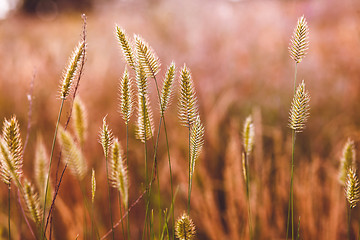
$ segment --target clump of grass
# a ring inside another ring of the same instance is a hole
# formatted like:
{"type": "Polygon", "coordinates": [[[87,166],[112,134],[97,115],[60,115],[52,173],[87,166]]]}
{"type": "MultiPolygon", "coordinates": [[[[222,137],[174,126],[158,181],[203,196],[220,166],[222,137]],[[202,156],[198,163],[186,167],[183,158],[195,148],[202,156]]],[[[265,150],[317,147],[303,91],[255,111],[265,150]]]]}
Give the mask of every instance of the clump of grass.
{"type": "Polygon", "coordinates": [[[184,213],[183,214],[176,222],[175,228],[175,232],[176,236],[179,240],[191,240],[195,238],[196,232],[195,226],[193,222],[190,218],[188,214],[184,213]]]}

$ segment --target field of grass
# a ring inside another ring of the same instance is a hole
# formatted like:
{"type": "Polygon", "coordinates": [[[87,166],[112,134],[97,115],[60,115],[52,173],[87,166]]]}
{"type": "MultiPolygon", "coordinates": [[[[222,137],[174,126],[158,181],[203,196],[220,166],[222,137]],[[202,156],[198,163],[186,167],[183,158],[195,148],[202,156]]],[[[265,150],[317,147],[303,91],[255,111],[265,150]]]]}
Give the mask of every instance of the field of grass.
{"type": "MultiPolygon", "coordinates": [[[[156,154],[158,162],[157,180],[153,184],[151,197],[146,194],[133,205],[129,214],[130,239],[149,239],[159,239],[164,225],[164,209],[169,215],[169,236],[173,239],[173,224],[188,208],[189,149],[188,128],[181,125],[178,115],[181,72],[185,63],[190,70],[196,93],[199,115],[205,131],[203,148],[196,162],[192,183],[190,216],[196,227],[196,239],[286,239],[292,152],[292,131],[288,126],[291,103],[294,93],[294,62],[289,55],[289,43],[299,17],[305,15],[309,29],[309,47],[307,54],[297,68],[297,84],[304,79],[310,96],[310,115],[304,131],[296,135],[294,162],[294,220],[296,234],[300,217],[300,239],[358,239],[360,219],[359,205],[351,210],[351,220],[349,224],[349,209],[344,187],[339,180],[339,170],[344,146],[348,138],[354,141],[355,156],[360,154],[360,3],[353,0],[286,1],[124,1],[95,5],[93,11],[87,13],[87,51],[85,65],[77,93],[87,110],[88,132],[81,149],[88,167],[80,181],[68,168],[64,173],[53,212],[51,237],[58,239],[91,239],[93,216],[100,238],[111,229],[111,217],[115,225],[121,217],[118,190],[110,189],[112,213],[110,218],[107,174],[103,147],[99,140],[104,118],[126,153],[127,128],[120,112],[120,80],[126,67],[137,90],[135,73],[126,62],[115,33],[116,24],[125,30],[130,38],[137,33],[153,48],[162,63],[157,77],[160,84],[172,60],[176,65],[173,95],[165,115],[172,174],[170,178],[166,137],[162,124],[156,154]],[[254,148],[248,160],[248,187],[251,193],[247,197],[242,164],[244,123],[248,115],[252,116],[254,128],[254,148]],[[90,207],[91,199],[91,169],[95,170],[97,187],[92,212],[90,207]],[[171,178],[173,183],[175,220],[171,216],[171,178]],[[250,203],[252,232],[250,235],[248,208],[250,203]],[[148,201],[148,222],[144,223],[148,201]]],[[[69,56],[82,37],[82,13],[62,13],[46,18],[15,13],[0,22],[0,120],[17,115],[23,145],[28,140],[23,159],[23,177],[35,184],[34,164],[37,142],[41,134],[49,159],[61,100],[60,93],[63,71],[67,67],[69,56]]],[[[143,194],[150,180],[145,175],[144,157],[148,157],[148,172],[150,176],[160,119],[157,90],[153,80],[149,78],[148,88],[154,123],[154,137],[147,142],[147,154],[144,154],[144,143],[136,138],[138,97],[135,90],[134,111],[128,126],[128,153],[129,207],[143,194]]],[[[16,184],[11,184],[11,239],[33,239],[20,207],[26,208],[16,184]]],[[[2,239],[8,239],[8,186],[0,182],[0,235],[2,239]]],[[[51,193],[65,165],[60,158],[60,143],[56,141],[50,177],[51,193]]],[[[65,102],[60,124],[64,126],[71,111],[71,95],[65,102]]],[[[126,238],[127,218],[115,229],[115,239],[126,238]]],[[[40,240],[40,231],[27,213],[30,225],[40,240]]],[[[67,130],[74,136],[74,127],[71,121],[67,130]]],[[[355,169],[360,163],[355,159],[355,169]]]]}

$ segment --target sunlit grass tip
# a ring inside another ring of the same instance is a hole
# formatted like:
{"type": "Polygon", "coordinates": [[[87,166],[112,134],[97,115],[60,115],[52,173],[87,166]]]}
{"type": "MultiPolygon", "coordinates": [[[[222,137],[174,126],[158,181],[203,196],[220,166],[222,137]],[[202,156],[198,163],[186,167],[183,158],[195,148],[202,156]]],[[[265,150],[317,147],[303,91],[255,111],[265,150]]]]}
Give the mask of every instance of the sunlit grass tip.
{"type": "Polygon", "coordinates": [[[132,83],[132,81],[127,70],[126,68],[120,81],[120,112],[125,123],[128,124],[133,111],[133,92],[131,87],[132,83]]]}
{"type": "Polygon", "coordinates": [[[356,157],[354,141],[349,138],[348,138],[343,148],[342,155],[340,161],[339,180],[342,185],[345,185],[347,178],[348,172],[350,168],[355,169],[356,169],[355,166],[356,157]]]}
{"type": "Polygon", "coordinates": [[[82,152],[75,142],[73,138],[69,132],[64,130],[64,128],[60,127],[59,129],[59,133],[58,137],[60,144],[62,148],[62,158],[65,164],[67,163],[72,173],[81,180],[83,179],[86,173],[87,169],[87,164],[82,153],[82,152]]]}
{"type": "Polygon", "coordinates": [[[69,61],[68,67],[64,70],[63,78],[60,89],[60,98],[64,100],[67,98],[71,91],[72,84],[74,80],[77,76],[79,74],[80,70],[81,63],[85,57],[86,42],[82,41],[81,41],[75,48],[69,61]]]}
{"type": "Polygon", "coordinates": [[[248,155],[252,152],[254,144],[255,131],[253,121],[251,115],[246,118],[243,129],[243,144],[245,153],[248,155]]]}
{"type": "Polygon", "coordinates": [[[137,35],[134,36],[137,55],[138,64],[143,66],[148,77],[155,77],[159,71],[160,65],[160,61],[155,52],[147,42],[139,36],[137,35]]]}
{"type": "Polygon", "coordinates": [[[123,156],[123,153],[118,139],[116,138],[115,137],[112,147],[111,151],[110,170],[110,175],[109,177],[113,187],[117,189],[120,193],[125,209],[127,209],[128,199],[128,179],[126,165],[125,161],[122,156],[123,156]]]}
{"type": "Polygon", "coordinates": [[[106,121],[106,115],[103,119],[103,123],[102,128],[100,131],[100,136],[99,141],[103,148],[104,156],[107,158],[109,155],[110,147],[112,143],[113,139],[113,135],[112,131],[109,127],[106,121]]]}
{"type": "Polygon", "coordinates": [[[129,39],[124,29],[123,29],[116,25],[115,29],[116,31],[116,36],[119,42],[121,48],[124,55],[125,59],[129,65],[134,71],[136,67],[136,60],[134,55],[133,50],[129,41],[129,39]]]}
{"type": "Polygon", "coordinates": [[[295,29],[291,40],[290,41],[289,52],[290,56],[296,63],[300,63],[305,55],[306,55],[309,45],[309,31],[306,20],[304,16],[301,16],[298,20],[297,25],[295,29]]]}
{"type": "Polygon", "coordinates": [[[76,138],[79,143],[80,146],[84,146],[83,145],[87,136],[88,124],[88,118],[87,111],[84,104],[80,98],[76,97],[73,108],[73,115],[72,115],[74,130],[76,138]]]}
{"type": "Polygon", "coordinates": [[[180,92],[178,108],[179,108],[179,118],[182,125],[187,127],[190,128],[190,127],[196,119],[198,113],[197,100],[196,95],[191,76],[190,70],[184,65],[185,66],[181,69],[180,76],[180,92]]]}
{"type": "Polygon", "coordinates": [[[40,226],[42,213],[40,206],[40,202],[39,198],[38,193],[36,193],[34,188],[30,182],[26,179],[25,179],[23,184],[24,188],[24,200],[29,214],[31,218],[36,224],[38,226],[40,226]]]}
{"type": "Polygon", "coordinates": [[[194,171],[196,160],[197,160],[199,156],[204,143],[204,134],[205,132],[203,124],[202,124],[199,116],[198,115],[194,123],[191,127],[190,142],[190,158],[191,162],[190,167],[191,165],[190,174],[190,178],[191,180],[194,172],[194,171]]]}
{"type": "Polygon", "coordinates": [[[176,69],[175,64],[173,61],[168,68],[166,73],[165,76],[161,93],[160,101],[160,113],[162,117],[169,104],[171,96],[173,83],[175,78],[175,73],[176,69]]]}
{"type": "Polygon", "coordinates": [[[303,80],[302,82],[297,88],[291,104],[291,107],[289,119],[289,127],[296,132],[302,132],[302,131],[305,127],[305,123],[306,123],[309,116],[309,112],[310,106],[309,104],[310,100],[310,96],[308,92],[306,91],[305,87],[305,83],[303,80]]]}
{"type": "Polygon", "coordinates": [[[182,240],[191,240],[195,238],[196,232],[195,226],[192,220],[193,219],[190,219],[189,215],[185,213],[183,213],[183,215],[176,221],[175,228],[175,234],[177,239],[182,240]]]}
{"type": "Polygon", "coordinates": [[[351,168],[349,168],[347,176],[347,180],[345,185],[345,189],[346,197],[349,203],[350,207],[351,208],[355,208],[359,200],[360,196],[360,188],[359,181],[356,174],[356,171],[351,168]]]}

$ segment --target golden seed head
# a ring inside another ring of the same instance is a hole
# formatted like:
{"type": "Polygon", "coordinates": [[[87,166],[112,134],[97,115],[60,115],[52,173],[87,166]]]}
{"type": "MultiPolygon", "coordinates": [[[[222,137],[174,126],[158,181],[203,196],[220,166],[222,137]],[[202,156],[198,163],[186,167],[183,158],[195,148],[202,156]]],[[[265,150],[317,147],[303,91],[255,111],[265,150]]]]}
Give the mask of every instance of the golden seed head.
{"type": "Polygon", "coordinates": [[[356,172],[351,168],[349,168],[347,176],[347,179],[345,187],[345,191],[347,199],[351,208],[352,208],[356,207],[358,200],[359,202],[360,194],[360,190],[359,181],[357,177],[356,172]]]}
{"type": "Polygon", "coordinates": [[[290,56],[296,63],[300,63],[307,52],[309,44],[309,31],[306,20],[304,16],[303,16],[298,19],[298,22],[293,34],[292,38],[290,42],[289,50],[290,56]]]}
{"type": "Polygon", "coordinates": [[[190,218],[186,213],[182,213],[184,214],[176,221],[175,227],[175,231],[176,237],[180,240],[189,240],[194,239],[196,232],[195,226],[193,222],[190,218]]]}
{"type": "Polygon", "coordinates": [[[305,87],[305,83],[303,80],[302,82],[297,88],[291,104],[291,107],[289,119],[289,127],[296,132],[302,132],[302,131],[305,127],[305,123],[306,123],[309,116],[309,112],[310,106],[309,104],[310,100],[310,96],[308,92],[306,91],[305,87]]]}
{"type": "Polygon", "coordinates": [[[254,145],[254,141],[255,133],[253,121],[251,116],[248,116],[245,121],[244,126],[243,133],[244,149],[246,154],[249,155],[252,151],[254,145]]]}
{"type": "Polygon", "coordinates": [[[339,180],[342,185],[345,185],[348,173],[349,168],[356,169],[355,164],[356,158],[354,141],[349,138],[345,144],[343,150],[342,156],[340,160],[340,167],[339,176],[339,180]]]}

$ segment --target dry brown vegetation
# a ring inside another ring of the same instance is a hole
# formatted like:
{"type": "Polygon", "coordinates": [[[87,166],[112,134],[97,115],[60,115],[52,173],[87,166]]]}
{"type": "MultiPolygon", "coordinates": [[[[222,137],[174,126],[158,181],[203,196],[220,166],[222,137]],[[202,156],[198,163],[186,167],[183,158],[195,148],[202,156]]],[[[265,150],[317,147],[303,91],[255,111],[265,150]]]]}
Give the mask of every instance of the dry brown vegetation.
{"type": "MultiPolygon", "coordinates": [[[[248,239],[246,196],[241,164],[242,126],[247,116],[252,113],[255,127],[255,150],[249,163],[250,171],[251,205],[255,239],[285,239],[289,192],[291,149],[291,132],[287,125],[293,87],[293,62],[288,55],[289,40],[298,17],[305,14],[310,30],[310,48],[306,57],[298,68],[298,79],[305,79],[311,96],[311,116],[304,131],[297,139],[294,195],[295,199],[295,220],[301,217],[300,231],[301,239],[345,239],[347,234],[346,201],[343,187],[338,182],[338,171],[342,148],[349,136],[354,140],[356,149],[360,149],[360,3],[353,0],[337,1],[153,1],[146,3],[142,1],[111,3],[96,6],[94,10],[88,13],[88,55],[78,94],[88,109],[89,133],[83,149],[90,169],[85,177],[90,187],[91,167],[96,170],[97,191],[95,201],[95,213],[100,235],[104,234],[110,227],[107,197],[105,164],[98,138],[103,117],[107,114],[108,123],[124,146],[125,142],[125,125],[118,111],[118,88],[125,64],[114,35],[115,23],[124,28],[129,35],[139,34],[152,45],[162,62],[161,77],[173,59],[179,67],[185,62],[191,69],[197,93],[201,117],[206,129],[204,148],[196,167],[193,183],[191,216],[197,229],[197,239],[248,239]]],[[[28,98],[31,80],[35,74],[30,135],[24,158],[24,173],[30,180],[33,175],[35,145],[38,133],[43,135],[46,147],[50,150],[59,104],[58,90],[61,73],[81,31],[81,18],[79,13],[58,14],[52,22],[16,13],[0,23],[0,119],[16,114],[19,120],[22,137],[26,136],[28,117],[28,98]]],[[[59,239],[73,239],[83,232],[83,202],[80,189],[75,178],[66,171],[60,191],[54,215],[54,238],[59,239]]],[[[175,205],[175,216],[179,216],[186,210],[187,194],[187,133],[179,122],[177,114],[177,101],[174,97],[166,115],[172,161],[174,186],[178,189],[175,205]]],[[[129,178],[130,184],[129,201],[133,201],[142,193],[143,175],[143,152],[133,133],[135,116],[130,122],[129,178]]],[[[165,140],[161,140],[159,150],[159,171],[163,203],[170,203],[170,189],[165,140]]],[[[15,202],[17,191],[12,191],[12,233],[14,239],[32,239],[20,211],[15,202]]],[[[141,200],[130,213],[132,239],[141,239],[145,205],[141,200]]],[[[7,238],[7,189],[5,184],[0,184],[0,233],[7,238]]],[[[359,234],[360,213],[357,206],[352,215],[352,240],[359,234]]],[[[150,83],[151,99],[156,102],[155,87],[150,83]]],[[[114,219],[119,219],[118,205],[114,204],[114,219]]],[[[54,159],[53,180],[58,159],[58,148],[54,159]]],[[[61,122],[65,122],[69,108],[68,104],[61,122]]],[[[115,233],[121,237],[119,226],[115,233]]],[[[160,115],[154,114],[156,123],[160,115]]],[[[118,195],[113,193],[114,203],[118,195]]]]}

